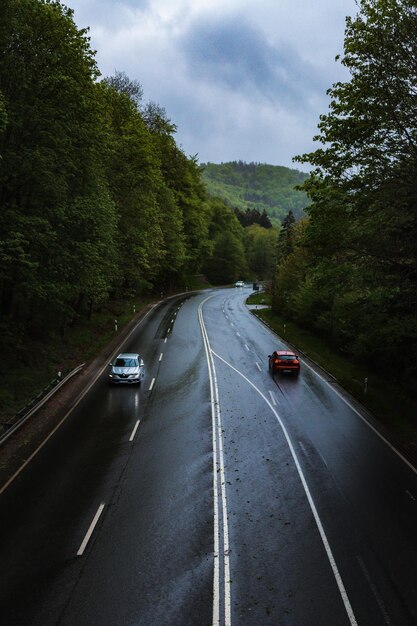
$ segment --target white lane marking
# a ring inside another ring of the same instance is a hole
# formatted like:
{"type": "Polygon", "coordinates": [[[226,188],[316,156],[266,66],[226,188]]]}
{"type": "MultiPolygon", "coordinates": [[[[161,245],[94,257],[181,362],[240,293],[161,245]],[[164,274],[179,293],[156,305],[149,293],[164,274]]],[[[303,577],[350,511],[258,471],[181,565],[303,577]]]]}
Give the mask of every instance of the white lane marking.
{"type": "Polygon", "coordinates": [[[149,388],[148,391],[151,391],[152,390],[156,379],[154,377],[152,380],[149,388]]]}
{"type": "Polygon", "coordinates": [[[390,626],[392,622],[391,621],[384,603],[382,599],[377,590],[376,586],[372,580],[368,570],[362,558],[357,555],[356,558],[369,585],[375,598],[381,612],[383,616],[385,624],[388,626],[390,626]]]}
{"type": "Polygon", "coordinates": [[[273,405],[276,406],[277,402],[276,403],[275,395],[273,391],[269,390],[269,392],[273,405]]]}
{"type": "Polygon", "coordinates": [[[164,342],[165,344],[167,341],[167,337],[165,337],[164,342]]]}
{"type": "Polygon", "coordinates": [[[137,420],[137,421],[131,435],[129,439],[129,441],[133,441],[133,440],[135,436],[140,423],[140,420],[137,420]]]}
{"type": "Polygon", "coordinates": [[[225,316],[228,321],[229,319],[229,318],[227,314],[225,315],[227,316],[225,316]]]}
{"type": "Polygon", "coordinates": [[[238,337],[242,337],[241,336],[239,332],[236,332],[236,334],[238,337]]]}
{"type": "Polygon", "coordinates": [[[401,453],[398,449],[393,446],[360,412],[354,405],[350,402],[333,386],[318,372],[310,365],[303,361],[304,365],[308,367],[314,373],[341,399],[345,402],[345,404],[350,407],[370,429],[394,452],[397,456],[401,458],[404,463],[417,475],[417,468],[410,463],[401,453]]]}
{"type": "Polygon", "coordinates": [[[259,371],[263,371],[262,370],[258,362],[255,362],[256,365],[259,371]]]}
{"type": "Polygon", "coordinates": [[[174,323],[175,319],[174,317],[171,321],[172,325],[174,323]]]}
{"type": "Polygon", "coordinates": [[[214,296],[210,296],[199,304],[198,313],[209,372],[212,415],[213,449],[213,479],[214,501],[214,565],[213,588],[213,626],[218,626],[220,622],[220,566],[219,562],[220,538],[218,502],[218,481],[217,474],[220,473],[220,485],[222,508],[223,534],[224,597],[224,626],[231,626],[231,587],[229,550],[228,516],[227,503],[225,468],[223,446],[222,426],[217,379],[217,376],[209,340],[202,313],[203,304],[214,296]]]}
{"type": "MultiPolygon", "coordinates": [[[[302,359],[303,364],[308,368],[330,388],[351,410],[355,412],[362,421],[386,444],[413,472],[415,474],[417,474],[417,468],[409,461],[405,458],[403,454],[384,437],[367,419],[354,405],[350,402],[332,385],[312,366],[302,359]]],[[[271,328],[250,313],[248,313],[251,317],[251,319],[256,320],[271,334],[274,338],[279,337],[271,328]]]]}
{"type": "Polygon", "coordinates": [[[248,345],[246,344],[244,344],[246,349],[248,350],[246,351],[250,351],[250,349],[248,345]]]}
{"type": "Polygon", "coordinates": [[[163,357],[163,353],[161,353],[159,359],[159,361],[160,363],[163,357]]]}
{"type": "Polygon", "coordinates": [[[77,553],[77,556],[82,556],[90,538],[93,532],[101,514],[106,504],[101,503],[93,519],[81,545],[77,553]]]}
{"type": "Polygon", "coordinates": [[[307,459],[310,459],[310,455],[307,450],[305,446],[302,441],[297,442],[299,443],[300,447],[302,450],[307,459]]]}
{"type": "Polygon", "coordinates": [[[408,490],[405,491],[405,492],[411,500],[416,501],[416,499],[412,493],[408,490]]]}
{"type": "MultiPolygon", "coordinates": [[[[101,368],[88,386],[83,391],[73,405],[55,427],[34,451],[19,468],[1,488],[0,491],[0,496],[9,486],[20,474],[24,469],[40,451],[46,444],[49,440],[67,419],[103,373],[108,367],[107,363],[101,368]]],[[[113,361],[114,357],[121,351],[121,348],[157,305],[155,304],[150,309],[136,325],[132,329],[124,339],[120,343],[117,348],[110,357],[110,361],[113,361]]]]}
{"type": "Polygon", "coordinates": [[[249,380],[246,376],[234,367],[219,355],[212,350],[212,354],[237,373],[255,389],[268,405],[275,416],[284,434],[296,467],[307,498],[323,543],[325,550],[343,602],[350,622],[351,626],[358,626],[345,588],[337,566],[320,518],[306,480],[292,442],[282,420],[268,399],[256,385],[249,380]]]}

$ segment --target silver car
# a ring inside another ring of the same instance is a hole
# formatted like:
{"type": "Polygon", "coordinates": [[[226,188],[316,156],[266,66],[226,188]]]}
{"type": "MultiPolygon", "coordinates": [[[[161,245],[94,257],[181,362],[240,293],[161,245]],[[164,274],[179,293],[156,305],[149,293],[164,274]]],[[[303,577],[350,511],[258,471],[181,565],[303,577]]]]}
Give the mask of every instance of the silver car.
{"type": "Polygon", "coordinates": [[[144,376],[144,363],[140,355],[136,353],[122,353],[117,356],[113,362],[109,364],[111,368],[109,375],[109,383],[114,384],[140,384],[144,376]]]}

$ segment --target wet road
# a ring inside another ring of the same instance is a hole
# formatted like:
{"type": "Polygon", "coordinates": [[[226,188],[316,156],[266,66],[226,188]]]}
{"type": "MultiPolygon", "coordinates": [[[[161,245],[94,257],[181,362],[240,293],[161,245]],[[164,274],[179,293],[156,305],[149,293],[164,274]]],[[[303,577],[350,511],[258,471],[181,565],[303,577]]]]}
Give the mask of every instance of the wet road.
{"type": "Polygon", "coordinates": [[[417,476],[415,470],[379,436],[328,378],[303,361],[300,377],[268,375],[266,355],[283,344],[249,313],[243,302],[248,290],[229,289],[173,298],[151,311],[122,349],[141,352],[146,363],[146,376],[140,388],[108,388],[105,371],[64,424],[0,498],[1,529],[0,546],[1,579],[0,621],[1,625],[193,625],[218,624],[254,625],[417,625],[417,476]]]}

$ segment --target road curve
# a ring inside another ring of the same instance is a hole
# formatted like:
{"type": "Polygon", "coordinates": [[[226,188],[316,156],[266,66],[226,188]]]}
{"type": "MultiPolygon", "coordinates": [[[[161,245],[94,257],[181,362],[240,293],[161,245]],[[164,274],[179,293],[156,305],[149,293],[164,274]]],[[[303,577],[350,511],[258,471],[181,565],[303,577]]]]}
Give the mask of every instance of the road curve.
{"type": "Polygon", "coordinates": [[[266,355],[284,345],[245,306],[246,289],[225,289],[175,297],[154,308],[122,348],[143,354],[147,374],[140,388],[109,388],[105,371],[61,427],[0,496],[2,582],[0,592],[1,624],[120,625],[279,625],[417,624],[417,474],[369,425],[329,378],[303,361],[300,377],[268,375],[266,355]]]}

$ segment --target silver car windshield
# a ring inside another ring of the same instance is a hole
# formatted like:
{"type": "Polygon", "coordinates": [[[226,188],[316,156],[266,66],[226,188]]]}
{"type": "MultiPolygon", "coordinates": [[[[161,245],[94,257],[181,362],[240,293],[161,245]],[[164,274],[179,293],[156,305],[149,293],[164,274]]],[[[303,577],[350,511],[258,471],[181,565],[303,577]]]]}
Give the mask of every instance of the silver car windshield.
{"type": "Polygon", "coordinates": [[[120,367],[136,367],[138,366],[138,362],[136,359],[132,358],[117,358],[114,364],[115,366],[120,367]]]}

